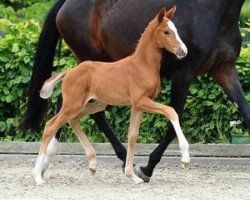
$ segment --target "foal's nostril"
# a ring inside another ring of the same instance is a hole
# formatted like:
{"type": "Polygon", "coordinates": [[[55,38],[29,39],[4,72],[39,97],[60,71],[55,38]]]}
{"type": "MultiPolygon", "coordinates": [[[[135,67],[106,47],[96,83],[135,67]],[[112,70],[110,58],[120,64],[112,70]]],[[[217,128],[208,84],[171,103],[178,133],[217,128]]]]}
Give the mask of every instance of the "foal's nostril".
{"type": "Polygon", "coordinates": [[[182,58],[186,56],[187,55],[186,51],[181,48],[179,48],[176,53],[178,57],[182,58]]]}
{"type": "Polygon", "coordinates": [[[182,48],[179,53],[180,55],[184,56],[185,54],[185,52],[182,48]]]}
{"type": "Polygon", "coordinates": [[[182,51],[182,55],[186,56],[186,53],[183,49],[182,51]]]}

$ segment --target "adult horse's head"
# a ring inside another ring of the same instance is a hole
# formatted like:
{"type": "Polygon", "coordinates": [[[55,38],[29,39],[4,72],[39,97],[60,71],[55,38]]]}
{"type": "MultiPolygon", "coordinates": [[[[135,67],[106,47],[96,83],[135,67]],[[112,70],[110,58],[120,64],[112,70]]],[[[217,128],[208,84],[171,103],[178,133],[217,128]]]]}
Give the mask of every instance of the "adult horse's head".
{"type": "Polygon", "coordinates": [[[180,59],[184,58],[187,54],[188,51],[186,46],[180,38],[177,29],[174,24],[171,20],[175,12],[177,6],[173,6],[170,10],[167,11],[165,7],[161,9],[161,10],[157,16],[158,23],[159,23],[157,27],[158,29],[157,34],[158,41],[157,41],[161,48],[164,48],[170,52],[174,54],[180,59]]]}

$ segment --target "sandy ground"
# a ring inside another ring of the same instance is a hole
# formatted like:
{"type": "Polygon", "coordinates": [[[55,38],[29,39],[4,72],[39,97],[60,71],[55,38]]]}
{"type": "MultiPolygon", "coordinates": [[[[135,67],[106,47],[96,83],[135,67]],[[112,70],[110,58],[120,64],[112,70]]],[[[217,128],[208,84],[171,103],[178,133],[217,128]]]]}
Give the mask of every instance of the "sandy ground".
{"type": "Polygon", "coordinates": [[[65,162],[55,161],[45,175],[46,185],[37,187],[31,175],[31,172],[35,161],[33,160],[13,161],[0,160],[0,200],[7,200],[9,199],[28,200],[32,199],[37,200],[67,199],[106,200],[136,200],[140,199],[145,200],[159,200],[165,199],[182,200],[205,199],[250,200],[250,166],[216,166],[193,164],[191,169],[187,171],[182,169],[176,164],[162,163],[155,171],[150,183],[145,183],[136,185],[125,177],[122,172],[118,161],[106,163],[102,162],[98,163],[98,170],[94,178],[89,173],[85,159],[71,161],[65,162]]]}

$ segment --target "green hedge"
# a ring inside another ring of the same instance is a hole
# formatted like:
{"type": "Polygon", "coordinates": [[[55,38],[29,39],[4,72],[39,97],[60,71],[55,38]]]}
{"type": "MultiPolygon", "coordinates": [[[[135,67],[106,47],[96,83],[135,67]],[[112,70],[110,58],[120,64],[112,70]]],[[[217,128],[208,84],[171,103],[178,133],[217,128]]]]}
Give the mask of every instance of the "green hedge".
{"type": "Polygon", "coordinates": [[[246,22],[247,22],[250,17],[250,0],[246,0],[243,6],[241,13],[240,20],[241,26],[244,26],[246,22]]]}
{"type": "MultiPolygon", "coordinates": [[[[27,87],[30,80],[36,43],[41,29],[41,24],[39,23],[50,6],[52,1],[43,3],[39,2],[29,7],[16,11],[9,7],[5,8],[0,5],[0,37],[0,107],[1,111],[0,116],[0,140],[39,141],[42,133],[22,132],[16,127],[24,115],[26,108],[26,101],[27,87]],[[33,8],[37,8],[35,15],[31,15],[33,8]]],[[[213,142],[217,143],[224,142],[229,142],[229,133],[247,133],[242,124],[237,127],[229,127],[230,121],[241,120],[238,112],[234,105],[230,102],[219,86],[215,84],[209,76],[206,74],[197,78],[192,84],[190,88],[183,116],[183,129],[190,142],[208,143],[213,142]]],[[[145,143],[158,142],[165,133],[167,122],[163,117],[159,115],[145,114],[143,120],[140,132],[139,141],[145,143]]],[[[126,141],[126,137],[128,128],[128,120],[130,112],[128,107],[109,107],[106,112],[106,116],[112,128],[117,131],[117,135],[122,141],[126,141]]],[[[243,49],[237,63],[237,67],[240,79],[248,101],[250,101],[250,72],[249,68],[250,58],[250,45],[247,48],[243,49]]],[[[104,142],[108,140],[100,133],[93,120],[86,116],[82,121],[82,126],[92,142],[104,142]]],[[[62,50],[62,55],[59,63],[66,68],[70,68],[74,66],[75,62],[68,49],[64,43],[62,50]]],[[[164,79],[163,81],[163,89],[157,101],[168,104],[169,100],[171,83],[164,79]]],[[[55,111],[57,97],[60,92],[60,86],[58,86],[51,99],[48,114],[45,121],[53,115],[55,111]]],[[[63,130],[62,141],[77,141],[69,126],[64,126],[63,130]]],[[[63,69],[58,67],[58,72],[63,69]]],[[[55,66],[58,62],[56,57],[55,66]]]]}

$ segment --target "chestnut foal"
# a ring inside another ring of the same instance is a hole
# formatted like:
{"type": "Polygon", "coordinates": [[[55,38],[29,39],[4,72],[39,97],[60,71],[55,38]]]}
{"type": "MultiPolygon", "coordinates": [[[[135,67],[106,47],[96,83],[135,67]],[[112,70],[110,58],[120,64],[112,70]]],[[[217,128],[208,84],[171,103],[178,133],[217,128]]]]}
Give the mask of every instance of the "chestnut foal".
{"type": "Polygon", "coordinates": [[[187,52],[187,48],[181,40],[171,19],[175,11],[176,7],[172,7],[168,12],[164,7],[148,25],[141,37],[135,51],[132,55],[118,61],[109,63],[89,61],[83,62],[73,69],[64,71],[52,77],[46,81],[40,93],[41,98],[48,98],[52,93],[54,87],[59,81],[63,79],[62,86],[63,104],[60,112],[46,123],[38,158],[33,173],[37,184],[43,184],[42,176],[49,164],[49,152],[51,151],[49,143],[55,134],[64,124],[69,123],[80,141],[86,152],[89,162],[90,171],[94,174],[96,170],[96,154],[94,149],[84,133],[80,127],[80,118],[85,115],[95,113],[104,110],[107,105],[131,105],[131,113],[128,137],[128,149],[125,170],[125,175],[129,178],[137,183],[144,181],[135,175],[133,169],[133,162],[134,154],[143,112],[162,114],[171,121],[176,132],[182,156],[181,160],[183,167],[188,167],[190,162],[189,151],[189,145],[180,127],[178,116],[173,108],[153,101],[161,91],[160,75],[160,70],[162,55],[161,49],[165,49],[173,53],[180,59],[186,56],[187,52]]]}

